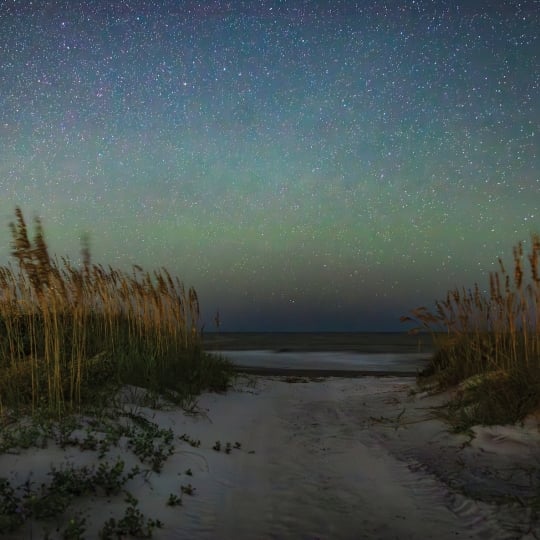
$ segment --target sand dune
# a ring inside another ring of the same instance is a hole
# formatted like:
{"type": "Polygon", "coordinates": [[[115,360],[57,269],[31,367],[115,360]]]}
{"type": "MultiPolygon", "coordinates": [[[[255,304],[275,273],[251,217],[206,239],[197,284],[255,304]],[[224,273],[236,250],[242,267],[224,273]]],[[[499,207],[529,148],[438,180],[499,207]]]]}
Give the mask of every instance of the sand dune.
{"type": "MultiPolygon", "coordinates": [[[[177,410],[154,410],[136,405],[137,410],[164,427],[171,427],[178,437],[185,433],[202,442],[197,449],[178,439],[175,453],[168,459],[162,472],[132,479],[126,488],[139,500],[139,507],[145,515],[162,520],[166,527],[153,533],[155,538],[170,539],[447,539],[463,538],[510,539],[540,537],[540,521],[528,507],[527,501],[540,490],[540,436],[537,422],[531,420],[525,427],[477,428],[473,436],[450,434],[445,424],[434,416],[431,407],[441,402],[441,397],[410,395],[413,378],[331,378],[318,381],[290,382],[278,377],[240,377],[229,394],[204,394],[198,401],[199,414],[193,416],[177,410]],[[170,493],[175,493],[189,480],[195,489],[194,496],[184,496],[182,507],[167,507],[165,502],[170,493]],[[225,454],[225,442],[242,444],[225,454]],[[219,452],[211,448],[218,440],[223,444],[219,452]],[[194,474],[187,478],[187,468],[194,474]]],[[[63,452],[51,446],[44,450],[29,450],[21,454],[0,456],[0,470],[15,483],[24,481],[31,468],[36,478],[42,478],[51,464],[64,462],[87,463],[98,458],[91,452],[74,449],[63,452]]],[[[87,538],[97,538],[97,530],[109,516],[118,516],[125,504],[118,498],[84,499],[78,509],[88,516],[87,538]]],[[[129,463],[137,463],[122,447],[114,450],[129,463]]],[[[31,538],[29,530],[12,538],[31,538]]],[[[33,525],[33,538],[39,537],[39,525],[33,525]]]]}

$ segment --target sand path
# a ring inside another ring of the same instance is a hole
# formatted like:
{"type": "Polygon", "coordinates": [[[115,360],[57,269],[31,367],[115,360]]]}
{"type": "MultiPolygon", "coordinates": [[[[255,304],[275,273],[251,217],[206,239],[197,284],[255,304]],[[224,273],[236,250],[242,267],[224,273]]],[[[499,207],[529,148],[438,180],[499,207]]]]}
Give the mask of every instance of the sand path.
{"type": "MultiPolygon", "coordinates": [[[[235,538],[420,539],[480,538],[493,539],[526,538],[524,534],[502,529],[499,512],[495,506],[473,501],[453,492],[411,456],[406,419],[414,422],[427,414],[419,407],[406,417],[408,393],[412,380],[367,378],[362,380],[332,379],[321,382],[288,384],[283,381],[259,379],[255,388],[240,389],[241,399],[228,399],[224,396],[212,396],[206,405],[216,439],[242,441],[243,451],[227,456],[214,467],[211,459],[205,472],[206,484],[200,486],[201,496],[190,502],[190,520],[181,524],[170,538],[235,538]],[[409,456],[398,455],[405,447],[409,448],[409,456]]],[[[441,436],[441,422],[426,421],[422,433],[426,444],[441,436]]],[[[464,439],[453,436],[456,448],[464,439]]],[[[414,434],[418,444],[423,436],[414,434]]]]}
{"type": "MultiPolygon", "coordinates": [[[[178,437],[185,433],[202,443],[197,449],[178,439],[177,450],[167,461],[162,473],[134,479],[126,488],[139,500],[139,508],[145,515],[163,521],[166,528],[154,531],[154,539],[260,539],[400,539],[540,539],[539,515],[514,501],[497,506],[489,496],[506,492],[518,499],[539,490],[540,433],[530,428],[482,428],[471,442],[470,436],[450,434],[445,423],[433,417],[431,408],[440,398],[410,396],[413,378],[331,378],[316,382],[286,382],[283,378],[242,377],[227,395],[205,394],[198,401],[199,414],[192,416],[177,410],[152,410],[137,405],[135,409],[163,427],[172,428],[178,437]],[[195,489],[194,496],[183,495],[183,506],[169,507],[164,502],[189,482],[195,489]],[[510,462],[514,470],[510,485],[500,474],[510,462]],[[239,441],[242,447],[224,453],[225,444],[239,441]],[[222,448],[219,452],[211,447],[219,440],[222,448]],[[524,475],[514,475],[519,464],[524,475]]],[[[0,469],[11,472],[11,478],[19,483],[31,469],[37,479],[44,476],[51,464],[92,462],[92,453],[71,449],[63,453],[52,447],[45,451],[29,451],[16,456],[0,456],[0,469]]],[[[89,518],[86,538],[97,538],[97,527],[110,517],[121,515],[125,506],[120,496],[117,500],[81,500],[79,510],[89,518]]],[[[121,448],[117,450],[128,466],[138,461],[121,448]]],[[[12,538],[29,538],[27,533],[12,538]]],[[[33,537],[40,537],[35,527],[33,537]]]]}

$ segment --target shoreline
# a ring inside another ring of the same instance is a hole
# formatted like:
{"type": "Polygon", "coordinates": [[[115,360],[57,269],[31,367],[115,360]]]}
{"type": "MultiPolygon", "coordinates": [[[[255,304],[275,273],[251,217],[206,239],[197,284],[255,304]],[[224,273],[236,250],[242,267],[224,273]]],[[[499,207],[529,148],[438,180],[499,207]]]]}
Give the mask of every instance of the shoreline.
{"type": "Polygon", "coordinates": [[[254,375],[269,377],[275,376],[286,377],[302,377],[310,379],[329,378],[335,377],[344,378],[379,377],[416,377],[418,372],[393,370],[369,370],[325,369],[301,368],[286,368],[254,366],[234,365],[235,372],[239,374],[254,375]]]}

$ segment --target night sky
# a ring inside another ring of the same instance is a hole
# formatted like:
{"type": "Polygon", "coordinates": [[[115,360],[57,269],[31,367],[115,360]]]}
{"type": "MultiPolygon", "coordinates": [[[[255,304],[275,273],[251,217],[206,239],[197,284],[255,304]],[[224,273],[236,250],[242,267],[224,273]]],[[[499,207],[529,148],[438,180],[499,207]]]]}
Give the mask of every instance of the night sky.
{"type": "Polygon", "coordinates": [[[52,251],[78,262],[80,235],[89,232],[93,261],[129,270],[135,262],[150,270],[163,265],[198,290],[207,330],[212,330],[214,312],[220,311],[223,330],[405,330],[398,317],[417,305],[430,305],[456,286],[488,285],[487,272],[496,269],[499,254],[508,260],[514,244],[540,231],[539,102],[540,2],[496,1],[235,1],[93,1],[36,2],[7,0],[0,3],[0,232],[0,264],[9,261],[10,241],[8,225],[18,204],[28,219],[40,215],[52,251]]]}

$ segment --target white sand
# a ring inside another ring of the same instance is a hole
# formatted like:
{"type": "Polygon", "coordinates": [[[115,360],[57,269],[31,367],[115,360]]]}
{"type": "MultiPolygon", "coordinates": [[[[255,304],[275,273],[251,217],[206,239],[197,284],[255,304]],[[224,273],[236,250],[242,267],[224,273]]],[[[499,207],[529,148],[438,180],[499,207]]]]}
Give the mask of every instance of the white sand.
{"type": "MultiPolygon", "coordinates": [[[[441,402],[441,397],[409,396],[413,378],[391,378],[329,379],[319,382],[289,383],[277,378],[240,378],[233,389],[225,395],[205,394],[198,401],[202,414],[192,416],[176,410],[137,409],[164,427],[171,427],[178,436],[185,433],[202,442],[198,449],[178,440],[176,453],[168,459],[162,473],[132,480],[126,488],[139,499],[139,507],[146,516],[162,520],[166,528],[154,531],[154,538],[173,539],[456,539],[531,539],[540,537],[540,521],[520,501],[540,490],[540,435],[537,421],[531,420],[525,427],[477,428],[474,438],[449,433],[446,425],[434,417],[430,407],[441,402]],[[197,489],[193,497],[183,496],[183,506],[169,508],[165,503],[170,493],[178,493],[189,482],[197,489]],[[211,449],[216,440],[242,443],[228,455],[211,449]],[[506,503],[496,505],[495,497],[505,495],[506,503]],[[193,477],[183,474],[190,467],[193,477]]],[[[17,455],[0,455],[0,476],[7,476],[15,485],[24,481],[31,469],[36,480],[44,478],[51,464],[93,462],[95,454],[72,449],[64,452],[52,447],[45,450],[30,450],[17,455]]],[[[87,538],[97,538],[97,530],[109,516],[121,517],[126,506],[121,496],[103,500],[84,499],[76,508],[89,518],[87,538]]],[[[119,452],[129,465],[138,462],[126,451],[119,452]]],[[[40,527],[35,525],[32,538],[40,538],[40,527]]],[[[31,538],[29,530],[12,538],[31,538]]]]}

